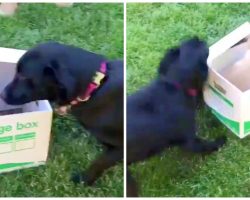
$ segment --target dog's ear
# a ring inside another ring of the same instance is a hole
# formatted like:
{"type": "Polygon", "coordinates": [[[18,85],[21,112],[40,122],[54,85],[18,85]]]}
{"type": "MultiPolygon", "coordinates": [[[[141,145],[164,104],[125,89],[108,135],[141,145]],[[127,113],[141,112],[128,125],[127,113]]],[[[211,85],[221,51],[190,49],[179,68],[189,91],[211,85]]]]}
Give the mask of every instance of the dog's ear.
{"type": "Polygon", "coordinates": [[[160,75],[165,76],[168,72],[170,67],[176,60],[177,59],[178,59],[180,51],[179,48],[173,48],[171,49],[167,52],[163,58],[160,63],[160,68],[159,66],[158,72],[160,75]]]}
{"type": "Polygon", "coordinates": [[[61,100],[65,100],[67,97],[67,89],[63,82],[64,81],[59,78],[60,75],[59,70],[57,65],[55,66],[54,64],[52,67],[51,63],[44,67],[43,71],[44,81],[47,85],[47,89],[49,92],[48,96],[51,96],[50,99],[55,99],[55,97],[59,98],[61,100]]]}
{"type": "Polygon", "coordinates": [[[59,95],[60,100],[64,100],[68,98],[70,98],[74,95],[75,91],[76,82],[75,77],[71,75],[68,68],[60,61],[54,60],[51,61],[51,62],[46,65],[43,71],[43,73],[45,80],[50,88],[54,88],[57,92],[59,95]]]}
{"type": "Polygon", "coordinates": [[[43,70],[43,75],[47,82],[48,81],[50,83],[59,84],[59,82],[58,78],[56,74],[56,71],[51,65],[47,65],[43,70]]]}
{"type": "Polygon", "coordinates": [[[160,66],[158,70],[159,75],[162,80],[166,81],[171,83],[176,82],[179,80],[178,73],[178,62],[180,51],[180,49],[178,48],[172,48],[166,53],[160,64],[160,66]]]}

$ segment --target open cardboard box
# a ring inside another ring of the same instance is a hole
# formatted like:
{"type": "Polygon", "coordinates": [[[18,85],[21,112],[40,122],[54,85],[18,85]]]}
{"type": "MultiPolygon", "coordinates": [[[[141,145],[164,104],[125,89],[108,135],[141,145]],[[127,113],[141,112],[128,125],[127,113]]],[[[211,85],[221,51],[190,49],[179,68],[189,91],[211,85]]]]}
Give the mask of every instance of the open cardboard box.
{"type": "MultiPolygon", "coordinates": [[[[4,115],[0,115],[0,173],[33,166],[37,166],[45,163],[46,162],[49,146],[52,118],[52,110],[50,104],[45,100],[43,101],[33,102],[20,106],[11,106],[7,105],[0,99],[0,111],[11,109],[21,109],[23,112],[15,114],[4,115]]],[[[13,79],[15,72],[16,64],[19,59],[26,51],[4,48],[0,48],[0,91],[13,79]]]]}
{"type": "Polygon", "coordinates": [[[239,137],[242,138],[250,134],[250,39],[250,24],[246,22],[229,34],[217,42],[209,48],[209,56],[208,60],[209,70],[209,74],[208,83],[204,90],[204,99],[206,103],[212,110],[212,111],[218,119],[234,133],[239,137]]]}

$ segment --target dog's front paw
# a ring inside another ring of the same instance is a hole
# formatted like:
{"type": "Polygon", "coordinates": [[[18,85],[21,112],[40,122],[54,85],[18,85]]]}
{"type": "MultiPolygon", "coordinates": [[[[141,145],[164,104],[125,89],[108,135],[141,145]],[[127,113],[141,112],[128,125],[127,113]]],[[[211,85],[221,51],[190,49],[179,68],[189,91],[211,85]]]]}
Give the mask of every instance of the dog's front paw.
{"type": "Polygon", "coordinates": [[[93,179],[90,177],[84,174],[78,173],[77,174],[73,174],[71,177],[71,179],[75,184],[79,184],[81,183],[85,184],[89,186],[93,185],[93,184],[95,181],[95,179],[93,179]]]}

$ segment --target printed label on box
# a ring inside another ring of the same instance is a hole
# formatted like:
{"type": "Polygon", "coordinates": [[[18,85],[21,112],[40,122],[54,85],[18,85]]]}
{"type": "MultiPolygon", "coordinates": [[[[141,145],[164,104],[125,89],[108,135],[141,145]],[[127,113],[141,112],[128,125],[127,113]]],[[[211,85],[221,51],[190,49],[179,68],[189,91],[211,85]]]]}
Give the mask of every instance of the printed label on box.
{"type": "Polygon", "coordinates": [[[0,140],[0,154],[5,153],[11,152],[13,147],[13,136],[9,136],[5,137],[1,137],[0,140]]]}
{"type": "Polygon", "coordinates": [[[35,132],[31,132],[31,133],[20,134],[15,136],[15,150],[18,151],[22,150],[35,148],[35,138],[36,134],[35,132]]]}

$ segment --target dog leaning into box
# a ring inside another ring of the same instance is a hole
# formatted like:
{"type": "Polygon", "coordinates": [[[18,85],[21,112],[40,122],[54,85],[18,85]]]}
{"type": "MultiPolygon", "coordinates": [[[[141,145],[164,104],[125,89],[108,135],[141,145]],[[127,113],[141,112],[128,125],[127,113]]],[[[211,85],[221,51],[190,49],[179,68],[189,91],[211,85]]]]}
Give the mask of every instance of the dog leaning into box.
{"type": "MultiPolygon", "coordinates": [[[[51,129],[52,115],[52,110],[50,104],[44,99],[37,104],[33,102],[24,105],[16,106],[8,105],[0,99],[0,173],[11,171],[23,168],[31,167],[45,164],[48,154],[49,145],[51,129]]],[[[15,72],[16,64],[19,59],[26,51],[21,50],[4,48],[0,48],[0,91],[2,91],[7,84],[13,79],[15,72]]]]}
{"type": "Polygon", "coordinates": [[[86,129],[92,133],[105,148],[104,154],[94,161],[86,172],[74,172],[72,179],[75,183],[84,182],[90,185],[107,169],[115,165],[123,159],[123,62],[120,60],[114,60],[110,61],[103,56],[75,47],[61,44],[54,42],[41,44],[33,48],[24,54],[17,63],[16,72],[12,82],[7,85],[1,95],[2,99],[7,103],[13,105],[21,105],[30,102],[40,100],[47,99],[55,103],[60,107],[59,110],[68,111],[72,113],[86,129]]]}
{"type": "MultiPolygon", "coordinates": [[[[202,92],[204,86],[206,82],[208,74],[207,58],[209,52],[205,42],[196,37],[183,42],[179,45],[168,50],[159,65],[158,73],[154,80],[148,85],[127,97],[127,164],[128,168],[131,164],[147,159],[158,154],[171,147],[178,147],[186,151],[197,153],[211,153],[216,151],[226,143],[226,136],[217,137],[213,142],[202,138],[197,135],[196,113],[199,96],[202,92]]],[[[128,169],[127,168],[127,196],[138,196],[138,189],[136,183],[128,169]]]]}

